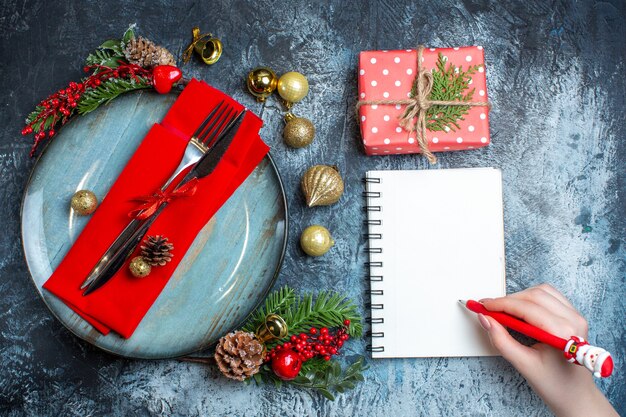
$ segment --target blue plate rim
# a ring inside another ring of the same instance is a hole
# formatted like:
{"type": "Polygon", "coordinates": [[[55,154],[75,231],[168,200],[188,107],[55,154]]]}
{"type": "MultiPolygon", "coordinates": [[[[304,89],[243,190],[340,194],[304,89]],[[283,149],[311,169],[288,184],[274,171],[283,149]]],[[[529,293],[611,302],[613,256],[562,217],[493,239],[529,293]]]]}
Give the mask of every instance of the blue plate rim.
{"type": "MultiPolygon", "coordinates": [[[[59,322],[77,338],[100,350],[117,357],[142,360],[153,360],[179,358],[183,357],[212,348],[217,344],[217,342],[204,346],[192,351],[173,356],[164,356],[160,358],[148,358],[136,356],[130,356],[119,353],[95,344],[91,342],[77,333],[62,320],[49,305],[34,279],[27,259],[23,236],[24,208],[26,196],[26,191],[31,184],[37,166],[51,144],[53,140],[48,140],[34,162],[24,187],[20,207],[20,232],[19,237],[22,250],[22,256],[31,282],[34,286],[37,293],[50,313],[59,322]]],[[[277,177],[280,190],[283,202],[283,207],[285,215],[285,229],[281,253],[273,276],[262,295],[243,320],[224,334],[227,334],[234,330],[241,328],[244,324],[265,300],[270,292],[273,288],[280,274],[285,259],[289,233],[289,218],[288,203],[282,178],[279,170],[271,155],[270,150],[263,159],[267,158],[277,177]]],[[[77,118],[77,115],[68,121],[65,125],[57,128],[57,132],[77,118]]],[[[138,90],[130,93],[133,94],[143,92],[143,90],[138,90]]],[[[180,92],[171,92],[175,94],[180,92]]]]}

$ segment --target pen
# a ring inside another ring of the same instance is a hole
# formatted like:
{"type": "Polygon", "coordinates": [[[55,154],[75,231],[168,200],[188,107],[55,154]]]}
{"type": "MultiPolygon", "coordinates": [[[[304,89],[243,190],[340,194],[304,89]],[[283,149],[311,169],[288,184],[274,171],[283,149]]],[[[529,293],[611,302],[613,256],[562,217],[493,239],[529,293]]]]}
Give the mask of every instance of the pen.
{"type": "Polygon", "coordinates": [[[504,326],[549,345],[564,352],[564,355],[568,362],[584,366],[593,373],[596,378],[611,376],[614,365],[610,353],[601,348],[590,345],[583,338],[575,336],[571,336],[569,340],[561,338],[503,312],[495,312],[487,310],[481,303],[473,300],[458,300],[461,304],[474,313],[486,315],[491,317],[504,326]]]}

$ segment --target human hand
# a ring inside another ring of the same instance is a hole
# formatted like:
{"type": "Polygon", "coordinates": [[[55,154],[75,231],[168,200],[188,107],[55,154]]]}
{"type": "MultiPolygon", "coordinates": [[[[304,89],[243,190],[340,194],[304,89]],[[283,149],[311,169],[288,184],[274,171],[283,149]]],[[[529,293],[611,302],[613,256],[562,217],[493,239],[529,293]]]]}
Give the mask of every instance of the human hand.
{"type": "MultiPolygon", "coordinates": [[[[609,402],[597,388],[589,371],[583,367],[568,363],[563,356],[563,352],[541,343],[528,347],[517,342],[500,323],[490,317],[480,314],[478,318],[481,325],[488,333],[492,344],[522,375],[537,394],[541,397],[557,416],[619,416],[609,402]]],[[[502,298],[480,300],[487,310],[506,312],[557,336],[568,339],[572,336],[578,336],[587,339],[588,327],[587,322],[565,297],[550,285],[542,284],[502,298]]]]}

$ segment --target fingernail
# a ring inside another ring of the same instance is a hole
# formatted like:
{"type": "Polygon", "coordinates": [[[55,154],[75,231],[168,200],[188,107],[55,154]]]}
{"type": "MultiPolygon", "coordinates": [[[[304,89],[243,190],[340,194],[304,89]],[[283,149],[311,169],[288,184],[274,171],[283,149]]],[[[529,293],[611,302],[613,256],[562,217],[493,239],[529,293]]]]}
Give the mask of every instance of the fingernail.
{"type": "Polygon", "coordinates": [[[488,331],[491,329],[491,325],[484,315],[479,313],[478,315],[478,319],[481,326],[484,330],[488,331]]]}
{"type": "Polygon", "coordinates": [[[486,301],[492,300],[492,298],[483,298],[479,300],[480,303],[484,303],[486,301]]]}

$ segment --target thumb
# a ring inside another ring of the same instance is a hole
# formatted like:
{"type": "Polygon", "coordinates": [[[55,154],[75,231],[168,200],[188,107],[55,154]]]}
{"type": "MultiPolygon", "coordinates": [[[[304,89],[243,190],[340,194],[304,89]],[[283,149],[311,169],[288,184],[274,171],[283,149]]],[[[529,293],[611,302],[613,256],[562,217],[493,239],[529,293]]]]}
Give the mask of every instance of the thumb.
{"type": "Polygon", "coordinates": [[[532,365],[536,359],[536,352],[532,349],[523,345],[516,341],[502,325],[494,319],[488,316],[482,314],[478,314],[478,318],[481,325],[487,332],[491,342],[495,349],[521,373],[524,375],[528,370],[533,369],[532,365]]]}

